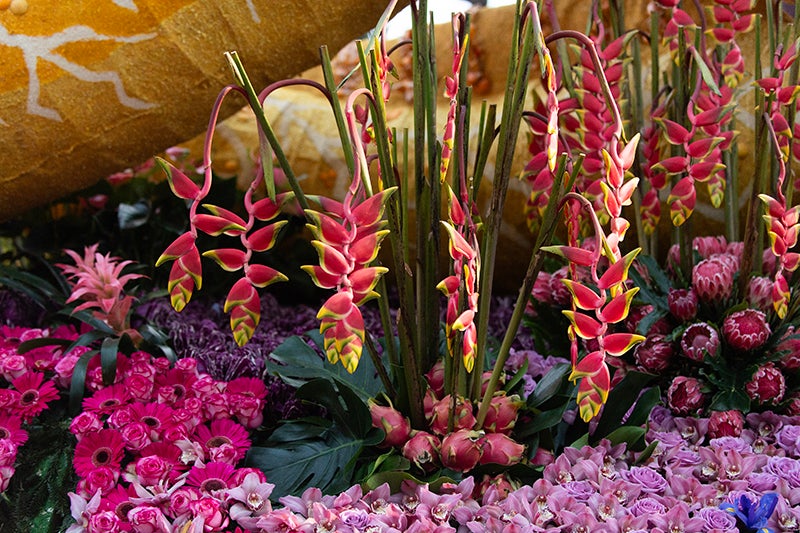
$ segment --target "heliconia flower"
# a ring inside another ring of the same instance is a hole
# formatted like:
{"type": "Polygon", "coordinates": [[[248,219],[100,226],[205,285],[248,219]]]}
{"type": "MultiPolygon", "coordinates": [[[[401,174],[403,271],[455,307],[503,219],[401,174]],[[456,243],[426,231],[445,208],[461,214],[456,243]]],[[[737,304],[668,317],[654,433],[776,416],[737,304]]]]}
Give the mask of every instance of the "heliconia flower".
{"type": "Polygon", "coordinates": [[[168,182],[173,194],[185,200],[197,200],[201,195],[200,187],[173,165],[169,162],[157,156],[155,160],[167,176],[168,182]]]}
{"type": "Polygon", "coordinates": [[[455,132],[456,113],[458,105],[458,93],[462,63],[466,53],[469,41],[469,34],[463,35],[463,43],[461,37],[464,32],[463,15],[454,14],[452,18],[453,40],[453,57],[451,75],[445,78],[445,96],[450,99],[443,137],[440,170],[440,182],[444,183],[452,155],[455,132]]]}
{"type": "Polygon", "coordinates": [[[409,420],[397,410],[390,406],[381,406],[370,399],[369,406],[373,426],[383,430],[386,435],[382,444],[389,447],[394,447],[403,446],[409,440],[411,429],[409,420]]]}
{"type": "Polygon", "coordinates": [[[422,431],[417,431],[413,435],[403,446],[402,451],[403,456],[423,471],[428,472],[435,470],[440,463],[440,452],[441,442],[438,437],[429,433],[422,431]]]}
{"type": "Polygon", "coordinates": [[[681,337],[680,345],[683,355],[692,360],[698,362],[702,362],[706,354],[713,358],[717,356],[720,348],[720,342],[719,335],[713,326],[705,322],[699,322],[688,326],[681,337]]]}
{"type": "Polygon", "coordinates": [[[766,405],[776,405],[782,401],[786,390],[786,385],[785,378],[781,371],[772,362],[768,362],[758,368],[745,386],[745,390],[750,399],[759,404],[766,405]]]}
{"type": "Polygon", "coordinates": [[[771,333],[771,329],[763,312],[753,309],[745,309],[733,313],[726,317],[723,322],[722,331],[724,338],[729,345],[736,350],[745,351],[756,350],[762,347],[770,337],[771,333]]]}
{"type": "Polygon", "coordinates": [[[678,414],[684,415],[697,414],[705,404],[706,398],[702,391],[702,385],[700,381],[693,377],[677,376],[673,381],[667,392],[667,402],[671,410],[678,414]]]}

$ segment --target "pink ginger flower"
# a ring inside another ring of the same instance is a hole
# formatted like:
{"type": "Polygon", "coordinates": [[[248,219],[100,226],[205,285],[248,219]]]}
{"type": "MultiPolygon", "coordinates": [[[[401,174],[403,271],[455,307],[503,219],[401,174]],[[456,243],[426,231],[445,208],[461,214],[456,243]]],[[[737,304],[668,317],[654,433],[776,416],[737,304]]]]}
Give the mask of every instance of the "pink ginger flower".
{"type": "Polygon", "coordinates": [[[756,350],[762,347],[767,341],[771,334],[771,330],[764,313],[754,309],[747,309],[735,312],[725,318],[723,322],[722,331],[723,336],[728,344],[736,350],[745,351],[756,350]]]}

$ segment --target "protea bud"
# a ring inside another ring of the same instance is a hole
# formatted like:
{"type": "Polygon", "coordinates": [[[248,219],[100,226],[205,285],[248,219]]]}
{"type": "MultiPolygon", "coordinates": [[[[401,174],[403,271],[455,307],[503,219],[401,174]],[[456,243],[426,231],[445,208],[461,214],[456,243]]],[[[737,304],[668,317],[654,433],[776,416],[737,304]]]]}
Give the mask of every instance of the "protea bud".
{"type": "Polygon", "coordinates": [[[702,259],[706,259],[711,257],[716,254],[725,253],[727,250],[728,244],[726,238],[723,236],[700,236],[694,238],[692,242],[693,249],[697,251],[702,259]]]}
{"type": "Polygon", "coordinates": [[[724,319],[722,330],[723,335],[727,343],[733,348],[737,350],[744,351],[754,350],[763,346],[769,338],[771,331],[770,327],[763,312],[753,309],[746,309],[733,313],[724,319]]]}
{"type": "Polygon", "coordinates": [[[477,465],[481,457],[482,452],[481,445],[481,440],[482,432],[479,432],[467,429],[461,429],[447,435],[442,441],[441,450],[441,461],[444,466],[460,472],[467,472],[477,465]]]}
{"type": "Polygon", "coordinates": [[[792,325],[787,329],[786,333],[776,348],[776,352],[783,352],[779,363],[784,369],[793,370],[800,368],[800,337],[796,336],[795,329],[792,325]]]}
{"type": "Polygon", "coordinates": [[[503,392],[496,395],[491,399],[484,423],[484,429],[488,432],[509,434],[515,425],[519,409],[524,403],[518,395],[507,396],[503,392]]]}
{"type": "Polygon", "coordinates": [[[770,278],[763,276],[752,277],[749,283],[747,299],[751,306],[757,309],[765,312],[773,307],[773,297],[772,299],[773,282],[770,278]]]}
{"type": "Polygon", "coordinates": [[[800,416],[800,393],[794,393],[789,399],[784,409],[784,414],[788,416],[800,416]]]}
{"type": "MultiPolygon", "coordinates": [[[[445,435],[448,431],[448,419],[452,402],[451,395],[448,395],[433,405],[432,415],[429,419],[431,430],[438,435],[445,435]]],[[[461,429],[470,429],[474,426],[475,422],[471,403],[462,397],[457,397],[456,402],[454,420],[454,430],[461,429]]]]}
{"type": "Polygon", "coordinates": [[[734,270],[730,262],[723,259],[726,254],[719,254],[707,259],[701,261],[694,266],[692,273],[692,281],[693,287],[700,300],[708,302],[716,302],[724,300],[730,297],[733,285],[734,270]]]}
{"type": "Polygon", "coordinates": [[[660,372],[667,369],[674,354],[674,349],[672,343],[664,341],[664,335],[656,334],[647,337],[643,342],[636,346],[634,353],[635,358],[638,364],[648,371],[653,372],[660,372]]]}
{"type": "Polygon", "coordinates": [[[667,300],[670,312],[675,318],[683,322],[690,321],[696,317],[698,301],[697,294],[691,289],[671,289],[668,294],[667,300]]]}
{"type": "Polygon", "coordinates": [[[702,384],[695,378],[683,376],[677,376],[673,381],[667,392],[667,402],[672,411],[680,415],[697,414],[703,406],[705,402],[705,396],[701,390],[702,384]]]}
{"type": "Polygon", "coordinates": [[[691,325],[685,330],[681,338],[681,349],[683,354],[690,359],[698,362],[702,361],[706,353],[712,358],[717,356],[720,346],[719,336],[715,328],[709,324],[704,322],[700,322],[691,325]]]}
{"type": "Polygon", "coordinates": [[[401,446],[407,442],[409,438],[411,429],[409,420],[401,413],[392,407],[388,406],[382,406],[370,400],[369,405],[373,426],[384,430],[386,436],[382,444],[389,447],[401,446]]]}
{"type": "Polygon", "coordinates": [[[740,436],[743,428],[744,420],[744,416],[741,411],[735,410],[729,410],[727,411],[712,411],[710,415],[707,435],[709,439],[718,438],[726,436],[731,436],[736,437],[740,436]]]}
{"type": "Polygon", "coordinates": [[[785,393],[786,387],[785,379],[782,373],[772,362],[768,362],[757,369],[747,384],[745,388],[748,395],[752,400],[760,404],[776,405],[782,400],[785,393]]]}
{"type": "Polygon", "coordinates": [[[480,458],[480,464],[497,464],[503,466],[510,466],[518,463],[523,459],[524,449],[524,445],[518,443],[506,435],[499,433],[488,433],[482,438],[483,452],[480,458]]]}
{"type": "Polygon", "coordinates": [[[440,452],[441,442],[439,438],[429,433],[420,431],[414,434],[405,444],[402,449],[403,456],[425,472],[429,472],[435,469],[440,463],[440,452]]]}

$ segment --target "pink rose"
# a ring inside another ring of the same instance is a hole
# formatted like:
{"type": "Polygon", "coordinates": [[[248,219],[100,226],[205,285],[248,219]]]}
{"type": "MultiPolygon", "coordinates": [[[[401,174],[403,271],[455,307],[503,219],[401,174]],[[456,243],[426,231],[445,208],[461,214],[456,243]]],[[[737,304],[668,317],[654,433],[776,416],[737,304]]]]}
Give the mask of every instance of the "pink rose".
{"type": "Polygon", "coordinates": [[[88,348],[82,347],[77,347],[68,354],[62,357],[56,364],[54,369],[56,373],[56,383],[62,388],[68,388],[70,384],[74,368],[78,361],[85,351],[88,351],[88,348]],[[79,348],[86,348],[82,350],[79,348]]]}
{"type": "Polygon", "coordinates": [[[232,397],[233,409],[233,415],[238,418],[241,423],[247,428],[254,429],[260,426],[263,421],[263,416],[262,412],[264,407],[264,402],[261,400],[252,396],[237,394],[232,397]]]}
{"type": "Polygon", "coordinates": [[[172,529],[171,525],[160,509],[156,507],[148,506],[141,506],[131,509],[128,513],[128,519],[131,525],[131,530],[135,533],[170,533],[172,529]]]}
{"type": "Polygon", "coordinates": [[[139,421],[135,419],[129,407],[125,406],[122,406],[117,408],[112,412],[107,420],[108,425],[113,428],[117,429],[139,422],[139,421]]]}
{"type": "Polygon", "coordinates": [[[0,373],[6,380],[10,382],[26,373],[28,369],[25,357],[18,355],[10,355],[0,359],[0,373]]]}
{"type": "Polygon", "coordinates": [[[170,496],[169,505],[169,515],[176,518],[181,517],[187,517],[191,512],[190,503],[201,498],[202,494],[197,488],[184,486],[174,491],[170,496]]]}
{"type": "Polygon", "coordinates": [[[190,508],[193,515],[197,517],[203,517],[206,531],[220,531],[226,527],[229,522],[229,518],[224,510],[220,501],[210,497],[205,497],[190,502],[190,508]]]}
{"type": "Polygon", "coordinates": [[[122,531],[121,526],[121,522],[118,516],[112,511],[102,511],[90,516],[88,527],[89,532],[94,533],[118,533],[122,531]]]}
{"type": "Polygon", "coordinates": [[[143,422],[133,422],[124,426],[120,430],[121,435],[125,443],[125,448],[136,453],[152,442],[149,435],[150,431],[148,427],[143,422]]]}
{"type": "Polygon", "coordinates": [[[227,442],[209,449],[209,456],[212,461],[227,463],[234,466],[238,461],[238,453],[235,447],[227,442]]]}
{"type": "Polygon", "coordinates": [[[17,456],[18,446],[9,438],[0,439],[0,467],[13,466],[17,456]]]}
{"type": "Polygon", "coordinates": [[[175,364],[175,368],[179,370],[188,376],[192,376],[196,375],[198,365],[197,360],[191,357],[186,357],[178,360],[175,364]]]}
{"type": "Polygon", "coordinates": [[[163,458],[157,455],[151,455],[140,458],[136,462],[135,467],[135,471],[140,483],[145,486],[151,486],[158,485],[161,480],[165,479],[173,466],[163,458]]]}
{"type": "Polygon", "coordinates": [[[125,382],[126,387],[133,398],[140,401],[149,401],[152,397],[153,389],[154,387],[152,379],[140,374],[133,374],[128,377],[125,382]]]}
{"type": "Polygon", "coordinates": [[[230,417],[229,402],[226,394],[222,393],[211,393],[206,399],[204,405],[204,409],[207,414],[208,419],[222,419],[230,417]]]}
{"type": "Polygon", "coordinates": [[[103,428],[103,423],[95,413],[87,411],[83,411],[74,418],[70,425],[70,432],[74,434],[79,442],[88,433],[98,431],[103,428]]]}
{"type": "Polygon", "coordinates": [[[86,477],[79,481],[77,489],[80,495],[86,498],[90,498],[99,490],[101,494],[106,495],[115,487],[119,477],[119,473],[111,468],[103,466],[104,467],[98,467],[89,472],[86,477]]]}

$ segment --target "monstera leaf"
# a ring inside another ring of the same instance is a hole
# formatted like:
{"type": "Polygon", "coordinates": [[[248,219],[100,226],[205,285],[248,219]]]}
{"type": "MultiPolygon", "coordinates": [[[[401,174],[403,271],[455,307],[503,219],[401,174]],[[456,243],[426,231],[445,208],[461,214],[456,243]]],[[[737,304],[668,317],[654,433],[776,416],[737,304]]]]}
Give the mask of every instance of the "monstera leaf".
{"type": "Polygon", "coordinates": [[[365,447],[376,445],[384,439],[383,431],[372,427],[369,409],[360,396],[341,382],[325,379],[315,379],[298,388],[297,397],[324,407],[330,419],[314,417],[287,421],[277,428],[263,446],[254,446],[249,451],[246,460],[247,466],[258,468],[264,472],[269,482],[275,484],[274,495],[299,494],[309,487],[319,487],[325,494],[342,491],[357,481],[353,479],[357,461],[365,447]]]}

